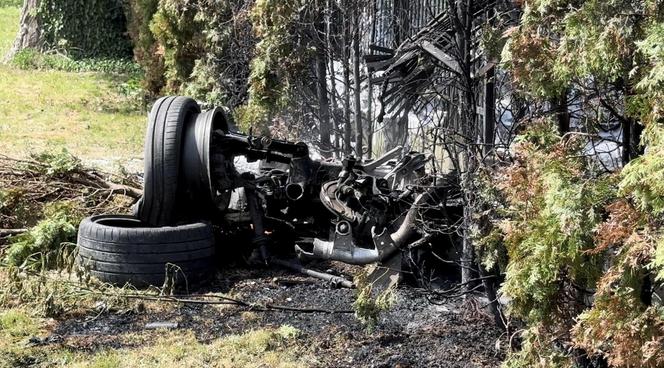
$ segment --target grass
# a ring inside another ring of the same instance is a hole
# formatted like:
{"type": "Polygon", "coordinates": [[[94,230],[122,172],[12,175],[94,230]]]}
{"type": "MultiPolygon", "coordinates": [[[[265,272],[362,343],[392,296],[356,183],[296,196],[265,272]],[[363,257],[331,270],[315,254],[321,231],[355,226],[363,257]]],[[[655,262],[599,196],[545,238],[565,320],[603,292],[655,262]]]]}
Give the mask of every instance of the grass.
{"type": "Polygon", "coordinates": [[[40,332],[40,328],[38,319],[30,315],[24,309],[7,309],[0,312],[0,367],[7,367],[30,363],[30,357],[24,354],[25,350],[24,346],[27,339],[32,336],[36,336],[40,332]]]}
{"type": "Polygon", "coordinates": [[[38,326],[36,326],[34,319],[25,312],[19,309],[10,309],[0,313],[0,334],[6,339],[25,337],[38,332],[38,326]]]}
{"type": "MultiPolygon", "coordinates": [[[[294,368],[314,365],[317,361],[309,340],[302,337],[299,330],[289,325],[271,326],[250,330],[237,334],[218,335],[210,339],[206,332],[204,341],[199,340],[199,336],[185,324],[176,330],[153,329],[142,329],[143,324],[160,317],[147,317],[169,315],[182,306],[151,301],[143,301],[120,298],[111,295],[116,290],[104,286],[105,295],[95,292],[83,292],[83,290],[102,290],[100,284],[86,284],[83,289],[71,283],[71,279],[54,271],[49,272],[40,277],[22,278],[10,270],[0,268],[0,368],[21,366],[90,368],[115,367],[254,367],[294,368]],[[104,327],[115,319],[93,322],[93,327],[73,321],[63,325],[60,321],[72,319],[95,321],[98,305],[103,305],[112,313],[117,312],[121,315],[138,313],[147,316],[127,325],[119,324],[119,331],[107,332],[104,327]],[[54,303],[59,303],[59,314],[49,317],[44,312],[54,303]],[[57,338],[46,340],[50,335],[57,338]]],[[[220,305],[221,310],[229,307],[220,305]]]]}
{"type": "Polygon", "coordinates": [[[153,344],[148,344],[137,349],[102,352],[91,358],[81,359],[76,357],[70,362],[72,367],[248,367],[266,367],[293,368],[306,366],[306,355],[298,355],[298,349],[293,346],[297,330],[288,326],[283,326],[277,329],[261,329],[252,331],[239,335],[232,335],[217,339],[209,343],[200,343],[191,332],[166,332],[159,336],[153,344]]]}
{"type": "MultiPolygon", "coordinates": [[[[3,154],[14,156],[25,156],[30,153],[55,148],[64,147],[87,162],[111,163],[141,157],[146,114],[136,103],[136,99],[126,87],[132,83],[131,77],[126,75],[114,75],[95,72],[77,73],[55,70],[25,70],[3,63],[0,67],[0,145],[3,149],[3,154]]],[[[4,56],[11,46],[18,27],[19,8],[15,6],[2,6],[6,2],[0,2],[0,54],[4,56]]]]}
{"type": "Polygon", "coordinates": [[[19,7],[13,6],[3,6],[3,3],[0,3],[0,59],[2,59],[6,53],[11,47],[18,28],[18,23],[20,15],[20,11],[19,7]]]}
{"type": "Polygon", "coordinates": [[[102,347],[81,349],[73,348],[77,342],[57,343],[40,346],[31,342],[48,336],[48,321],[30,316],[27,312],[21,309],[11,309],[0,313],[0,368],[29,365],[34,366],[85,368],[154,367],[253,367],[296,368],[309,366],[315,362],[315,358],[303,348],[297,345],[298,330],[287,325],[276,328],[257,329],[241,334],[221,337],[208,342],[200,342],[191,330],[166,331],[162,330],[147,330],[127,333],[122,339],[128,342],[126,347],[113,348],[102,347]]]}

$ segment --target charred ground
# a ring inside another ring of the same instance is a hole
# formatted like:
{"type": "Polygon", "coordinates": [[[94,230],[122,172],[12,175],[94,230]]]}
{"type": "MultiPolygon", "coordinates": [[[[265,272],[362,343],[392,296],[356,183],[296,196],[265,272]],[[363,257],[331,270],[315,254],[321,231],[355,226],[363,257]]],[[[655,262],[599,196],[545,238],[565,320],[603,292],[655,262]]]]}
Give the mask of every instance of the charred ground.
{"type": "Polygon", "coordinates": [[[452,300],[439,304],[430,303],[423,291],[407,286],[399,287],[395,293],[395,303],[390,310],[382,314],[376,326],[370,330],[359,322],[352,312],[356,291],[348,289],[331,289],[328,285],[279,270],[269,269],[258,270],[236,269],[218,273],[214,285],[195,293],[223,293],[256,305],[270,304],[298,308],[325,309],[342,313],[271,311],[253,311],[247,307],[147,301],[137,302],[127,309],[109,310],[97,315],[95,310],[58,321],[48,335],[42,337],[43,344],[68,349],[93,353],[112,349],[131,350],[167,334],[191,334],[204,346],[228,335],[241,335],[253,331],[291,326],[298,331],[297,337],[285,347],[299,351],[298,364],[304,366],[335,367],[497,367],[503,355],[504,338],[477,302],[458,300],[452,300]],[[178,324],[172,331],[146,329],[146,325],[154,322],[166,322],[178,324]]]}

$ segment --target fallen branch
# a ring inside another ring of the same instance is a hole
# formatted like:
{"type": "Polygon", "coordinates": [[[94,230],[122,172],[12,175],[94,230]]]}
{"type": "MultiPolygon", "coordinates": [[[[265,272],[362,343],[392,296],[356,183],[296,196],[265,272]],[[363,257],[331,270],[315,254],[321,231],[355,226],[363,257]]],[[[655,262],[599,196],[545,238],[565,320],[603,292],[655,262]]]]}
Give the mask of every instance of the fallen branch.
{"type": "Polygon", "coordinates": [[[128,186],[109,182],[105,182],[111,194],[119,193],[124,195],[135,199],[139,199],[142,195],[142,190],[128,186]]]}
{"type": "Polygon", "coordinates": [[[80,175],[85,177],[87,180],[84,179],[79,182],[86,184],[90,186],[99,186],[104,188],[110,190],[111,193],[120,193],[127,196],[137,199],[142,196],[142,191],[143,190],[126,185],[115,183],[106,180],[100,175],[94,171],[76,170],[80,175]]]}
{"type": "MultiPolygon", "coordinates": [[[[109,284],[103,284],[105,288],[112,290],[110,291],[93,289],[79,282],[70,280],[58,280],[60,283],[69,285],[76,289],[72,294],[78,296],[95,295],[100,296],[170,303],[209,305],[231,305],[245,308],[250,311],[263,312],[284,311],[288,312],[307,313],[346,314],[356,313],[350,309],[330,309],[315,307],[297,307],[272,304],[258,304],[227,296],[211,294],[194,294],[156,295],[142,294],[134,292],[124,292],[124,288],[118,289],[109,284]]],[[[27,275],[44,277],[44,273],[28,270],[23,270],[27,275]]]]}
{"type": "Polygon", "coordinates": [[[272,304],[261,304],[248,302],[238,299],[217,295],[198,295],[194,294],[184,295],[160,296],[155,296],[140,294],[118,293],[110,293],[102,291],[98,291],[82,288],[88,294],[94,294],[111,297],[117,297],[129,299],[159,302],[207,305],[232,305],[246,308],[251,311],[261,312],[280,311],[284,311],[302,313],[350,314],[355,312],[352,310],[343,310],[327,309],[315,307],[295,307],[272,304]],[[217,299],[215,300],[205,300],[207,299],[217,299]]]}
{"type": "Polygon", "coordinates": [[[65,152],[57,156],[41,155],[34,159],[15,159],[0,154],[0,187],[7,195],[8,206],[1,209],[0,228],[6,228],[0,232],[0,236],[11,235],[26,232],[22,229],[31,226],[40,215],[43,207],[48,203],[59,201],[73,201],[86,213],[95,213],[124,211],[142,195],[138,177],[130,175],[117,175],[105,173],[82,165],[78,159],[65,152]],[[26,208],[27,211],[13,211],[12,208],[26,208]]]}
{"type": "Polygon", "coordinates": [[[28,229],[24,228],[20,228],[16,229],[0,229],[0,236],[15,235],[24,233],[28,231],[28,229]]]}

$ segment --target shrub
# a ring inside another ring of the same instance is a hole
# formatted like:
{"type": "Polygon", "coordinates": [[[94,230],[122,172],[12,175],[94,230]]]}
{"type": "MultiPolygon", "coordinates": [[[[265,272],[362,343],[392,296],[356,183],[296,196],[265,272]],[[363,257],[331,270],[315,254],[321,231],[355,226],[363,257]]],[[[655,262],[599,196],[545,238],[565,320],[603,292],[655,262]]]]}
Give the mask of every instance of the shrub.
{"type": "Polygon", "coordinates": [[[375,288],[370,280],[368,271],[364,270],[356,276],[354,282],[357,288],[356,298],[353,304],[356,318],[369,330],[372,330],[378,323],[380,315],[391,308],[395,302],[395,290],[396,284],[390,284],[389,286],[381,288],[375,288]]]}
{"type": "Polygon", "coordinates": [[[34,269],[50,269],[62,265],[63,261],[70,262],[70,257],[76,244],[70,243],[75,240],[78,224],[82,218],[80,212],[68,202],[56,202],[46,207],[44,211],[44,219],[40,221],[28,232],[18,236],[11,241],[3,260],[9,265],[34,269]]]}
{"type": "Polygon", "coordinates": [[[130,0],[126,6],[126,10],[128,21],[128,29],[133,45],[133,52],[135,60],[141,67],[143,71],[142,87],[144,88],[148,97],[153,97],[159,94],[165,83],[163,54],[159,51],[159,47],[150,28],[150,24],[157,10],[158,0],[130,0]]]}
{"type": "Polygon", "coordinates": [[[131,56],[131,43],[126,34],[126,18],[121,0],[42,0],[36,12],[41,21],[40,35],[43,42],[43,49],[48,50],[56,49],[63,51],[70,56],[77,58],[113,58],[126,59],[131,56]]]}
{"type": "Polygon", "coordinates": [[[150,29],[163,54],[165,79],[166,83],[165,88],[170,93],[179,93],[180,89],[189,79],[196,61],[203,55],[202,40],[203,25],[196,16],[198,11],[195,1],[179,0],[163,0],[158,3],[157,10],[150,23],[150,29]]]}
{"type": "Polygon", "coordinates": [[[154,97],[159,94],[186,94],[208,103],[236,108],[246,100],[249,61],[252,56],[255,42],[251,31],[252,27],[249,17],[250,0],[216,1],[193,0],[132,0],[127,7],[129,22],[129,30],[134,46],[134,57],[144,70],[144,87],[150,96],[154,97]]]}
{"type": "Polygon", "coordinates": [[[36,154],[32,154],[32,158],[39,164],[28,164],[32,170],[53,177],[63,176],[74,172],[81,169],[81,163],[80,159],[71,154],[66,148],[62,148],[60,152],[52,151],[46,151],[36,154]]]}

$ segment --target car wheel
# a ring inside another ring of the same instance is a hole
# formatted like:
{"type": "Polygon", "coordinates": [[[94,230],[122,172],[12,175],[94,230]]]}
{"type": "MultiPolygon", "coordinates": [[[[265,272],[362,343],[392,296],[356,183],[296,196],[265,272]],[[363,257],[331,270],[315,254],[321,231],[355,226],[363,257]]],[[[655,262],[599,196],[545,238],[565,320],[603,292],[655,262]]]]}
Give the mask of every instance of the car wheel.
{"type": "Polygon", "coordinates": [[[138,217],[145,223],[156,226],[172,225],[175,217],[180,169],[180,160],[184,126],[200,112],[200,107],[192,98],[175,96],[161,98],[155,102],[150,113],[146,135],[144,157],[145,162],[143,199],[138,212],[138,217]]]}
{"type": "Polygon", "coordinates": [[[102,281],[118,285],[131,284],[138,287],[163,285],[168,276],[177,284],[185,284],[190,285],[199,283],[211,275],[214,268],[214,237],[211,226],[206,223],[195,223],[176,226],[152,227],[131,216],[121,215],[100,215],[86,218],[80,224],[78,236],[78,263],[89,271],[91,275],[102,281]]]}

